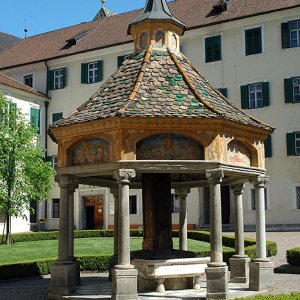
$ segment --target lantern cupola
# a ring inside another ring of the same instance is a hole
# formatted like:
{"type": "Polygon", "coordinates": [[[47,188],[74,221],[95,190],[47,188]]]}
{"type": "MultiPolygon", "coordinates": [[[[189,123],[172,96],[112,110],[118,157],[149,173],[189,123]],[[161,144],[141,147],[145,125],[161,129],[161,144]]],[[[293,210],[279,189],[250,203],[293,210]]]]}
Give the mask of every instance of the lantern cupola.
{"type": "Polygon", "coordinates": [[[142,51],[151,45],[155,48],[169,48],[173,52],[178,52],[180,47],[180,36],[182,36],[185,30],[186,25],[173,16],[168,7],[166,0],[148,0],[144,9],[143,13],[136,18],[129,24],[128,33],[133,36],[135,47],[135,51],[142,51]]]}

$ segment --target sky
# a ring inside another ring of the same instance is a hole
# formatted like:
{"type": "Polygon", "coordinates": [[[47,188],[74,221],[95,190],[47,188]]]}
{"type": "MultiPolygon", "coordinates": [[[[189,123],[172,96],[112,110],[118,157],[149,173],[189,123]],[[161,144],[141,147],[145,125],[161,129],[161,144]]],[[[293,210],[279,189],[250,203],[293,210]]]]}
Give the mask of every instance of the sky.
{"type": "MultiPolygon", "coordinates": [[[[26,19],[28,32],[27,36],[30,36],[58,29],[81,23],[82,22],[91,21],[99,10],[101,6],[101,0],[19,0],[0,0],[0,15],[0,31],[8,33],[23,38],[24,36],[25,19],[26,19]]],[[[146,0],[106,0],[105,7],[117,13],[121,13],[144,7],[146,0]]]]}

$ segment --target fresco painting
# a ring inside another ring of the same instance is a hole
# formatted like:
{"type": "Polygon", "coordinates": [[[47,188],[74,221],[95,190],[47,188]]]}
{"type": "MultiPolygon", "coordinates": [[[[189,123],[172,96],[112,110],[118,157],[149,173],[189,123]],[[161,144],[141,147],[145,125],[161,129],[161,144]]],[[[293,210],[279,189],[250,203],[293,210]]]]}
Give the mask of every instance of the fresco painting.
{"type": "Polygon", "coordinates": [[[251,166],[251,153],[249,149],[239,141],[233,141],[228,144],[228,159],[229,163],[232,163],[244,166],[251,166]]]}
{"type": "Polygon", "coordinates": [[[73,153],[72,159],[73,165],[82,165],[98,163],[108,161],[109,159],[108,143],[105,141],[101,139],[88,139],[90,140],[85,140],[75,146],[73,153]]]}
{"type": "Polygon", "coordinates": [[[193,140],[181,135],[175,134],[161,134],[140,141],[137,145],[137,159],[140,160],[199,160],[203,159],[203,149],[202,145],[193,140]]]}

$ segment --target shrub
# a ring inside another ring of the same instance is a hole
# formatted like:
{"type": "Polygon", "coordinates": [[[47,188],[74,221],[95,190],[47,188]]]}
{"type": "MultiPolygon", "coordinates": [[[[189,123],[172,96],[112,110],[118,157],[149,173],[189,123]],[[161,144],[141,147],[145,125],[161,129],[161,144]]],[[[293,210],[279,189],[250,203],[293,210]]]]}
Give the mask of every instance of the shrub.
{"type": "Polygon", "coordinates": [[[295,248],[287,250],[286,255],[287,261],[289,265],[294,266],[300,266],[300,248],[295,248]]]}

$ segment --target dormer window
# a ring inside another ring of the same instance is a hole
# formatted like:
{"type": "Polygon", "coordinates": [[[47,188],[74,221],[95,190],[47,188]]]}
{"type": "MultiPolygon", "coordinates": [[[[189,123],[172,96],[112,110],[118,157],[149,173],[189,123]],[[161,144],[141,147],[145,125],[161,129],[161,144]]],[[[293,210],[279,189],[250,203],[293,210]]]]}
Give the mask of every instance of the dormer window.
{"type": "Polygon", "coordinates": [[[176,51],[177,49],[178,40],[175,34],[172,34],[171,37],[171,42],[170,47],[172,51],[176,51]]]}
{"type": "Polygon", "coordinates": [[[141,34],[140,39],[140,47],[143,51],[144,50],[147,48],[148,42],[148,34],[144,32],[144,33],[141,34]]]}

